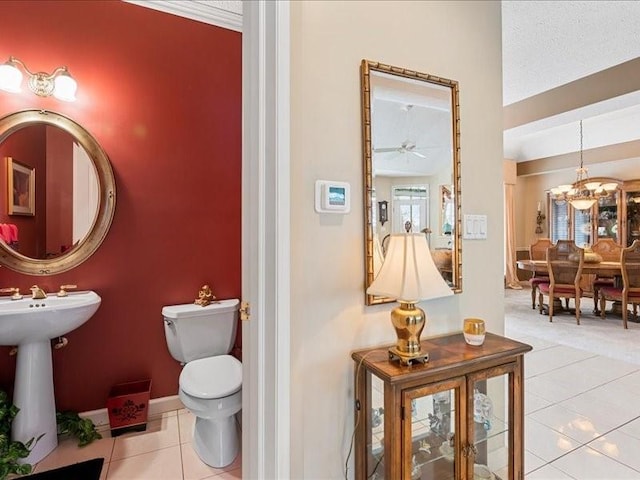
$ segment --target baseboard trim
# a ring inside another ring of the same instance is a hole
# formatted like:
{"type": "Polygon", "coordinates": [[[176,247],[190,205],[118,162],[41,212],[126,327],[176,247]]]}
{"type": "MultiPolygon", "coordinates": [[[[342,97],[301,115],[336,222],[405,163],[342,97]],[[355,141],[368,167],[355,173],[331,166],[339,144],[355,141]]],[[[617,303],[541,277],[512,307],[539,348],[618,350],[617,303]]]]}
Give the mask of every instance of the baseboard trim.
{"type": "MultiPolygon", "coordinates": [[[[185,408],[178,395],[173,395],[164,397],[156,398],[150,400],[149,405],[148,417],[151,417],[179,409],[185,408]]],[[[79,413],[80,417],[91,419],[98,430],[105,430],[109,429],[108,410],[105,408],[79,413]]]]}

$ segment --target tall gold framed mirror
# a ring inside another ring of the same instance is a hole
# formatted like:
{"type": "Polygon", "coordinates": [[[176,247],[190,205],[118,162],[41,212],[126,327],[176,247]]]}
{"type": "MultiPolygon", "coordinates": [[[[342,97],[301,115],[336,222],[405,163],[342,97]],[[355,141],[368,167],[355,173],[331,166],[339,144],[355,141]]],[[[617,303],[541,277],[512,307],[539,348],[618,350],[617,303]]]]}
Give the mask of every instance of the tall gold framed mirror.
{"type": "MultiPolygon", "coordinates": [[[[458,82],[452,80],[367,60],[361,60],[361,89],[364,189],[365,247],[365,290],[371,285],[382,264],[389,235],[404,232],[421,232],[425,234],[435,263],[444,278],[456,294],[462,292],[461,251],[461,201],[458,82]]],[[[367,305],[391,302],[392,299],[365,294],[367,305]]]]}
{"type": "Polygon", "coordinates": [[[0,228],[8,225],[16,231],[16,238],[8,238],[4,234],[0,246],[0,265],[21,273],[33,275],[51,275],[69,270],[88,259],[100,245],[108,232],[114,215],[116,196],[115,178],[107,155],[92,135],[79,124],[67,117],[54,112],[42,110],[25,110],[0,117],[0,158],[6,173],[0,180],[3,191],[0,200],[0,228]],[[27,187],[21,186],[20,171],[12,171],[13,165],[24,165],[24,170],[36,179],[27,187]],[[22,196],[15,189],[30,189],[28,197],[33,199],[28,208],[20,206],[22,196]],[[12,191],[7,191],[12,184],[12,191]]]}

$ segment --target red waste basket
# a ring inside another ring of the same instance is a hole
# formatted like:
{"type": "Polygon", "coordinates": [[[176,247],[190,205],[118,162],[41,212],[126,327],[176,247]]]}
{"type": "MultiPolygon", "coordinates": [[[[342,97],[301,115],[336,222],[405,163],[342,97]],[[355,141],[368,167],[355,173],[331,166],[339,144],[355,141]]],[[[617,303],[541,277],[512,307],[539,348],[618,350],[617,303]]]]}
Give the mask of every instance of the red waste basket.
{"type": "Polygon", "coordinates": [[[130,431],[142,431],[146,430],[146,426],[150,396],[151,384],[151,380],[140,381],[117,384],[111,388],[107,402],[107,408],[112,437],[130,431]]]}

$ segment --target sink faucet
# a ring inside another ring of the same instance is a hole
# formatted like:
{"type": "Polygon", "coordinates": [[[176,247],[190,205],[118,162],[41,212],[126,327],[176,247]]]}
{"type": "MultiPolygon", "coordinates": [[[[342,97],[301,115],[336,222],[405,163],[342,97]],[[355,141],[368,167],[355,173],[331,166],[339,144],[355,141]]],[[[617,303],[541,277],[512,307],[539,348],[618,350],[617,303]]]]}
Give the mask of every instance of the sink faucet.
{"type": "Polygon", "coordinates": [[[22,296],[19,291],[19,288],[14,287],[11,287],[7,288],[2,288],[0,289],[0,293],[5,293],[12,294],[11,297],[12,300],[17,300],[22,299],[22,296]]]}
{"type": "Polygon", "coordinates": [[[39,287],[37,285],[33,285],[30,289],[32,293],[32,299],[42,299],[47,298],[47,294],[39,287]]]}

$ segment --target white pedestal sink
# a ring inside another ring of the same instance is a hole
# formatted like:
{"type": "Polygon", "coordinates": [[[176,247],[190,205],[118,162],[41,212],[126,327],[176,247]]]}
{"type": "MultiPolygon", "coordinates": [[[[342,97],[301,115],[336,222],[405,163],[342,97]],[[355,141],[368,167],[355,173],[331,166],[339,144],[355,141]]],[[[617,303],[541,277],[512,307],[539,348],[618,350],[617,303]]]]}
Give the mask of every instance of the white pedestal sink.
{"type": "Polygon", "coordinates": [[[64,297],[58,297],[53,294],[44,299],[0,300],[0,345],[9,346],[18,345],[17,362],[13,402],[20,410],[13,422],[12,431],[12,439],[24,442],[43,435],[24,462],[34,464],[50,453],[57,445],[57,430],[50,340],[68,333],[85,323],[99,307],[102,298],[92,291],[70,293],[64,297]]]}

